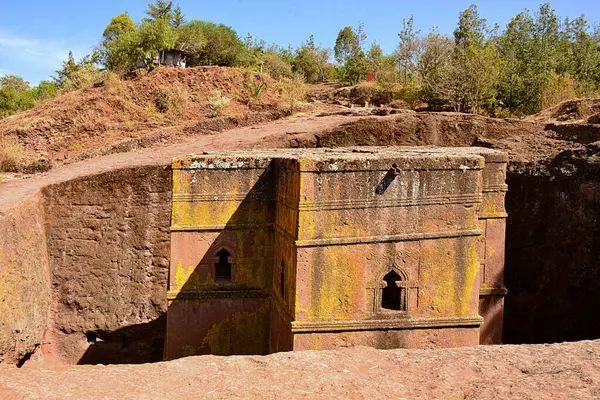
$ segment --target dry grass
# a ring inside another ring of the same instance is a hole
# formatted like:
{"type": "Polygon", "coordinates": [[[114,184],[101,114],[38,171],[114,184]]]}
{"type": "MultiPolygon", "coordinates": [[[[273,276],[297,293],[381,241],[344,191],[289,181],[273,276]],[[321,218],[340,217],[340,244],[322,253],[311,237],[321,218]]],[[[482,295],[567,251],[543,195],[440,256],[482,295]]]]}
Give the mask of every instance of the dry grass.
{"type": "Polygon", "coordinates": [[[15,139],[7,136],[0,136],[0,171],[7,172],[19,172],[24,166],[27,159],[27,153],[24,145],[15,139]]]}
{"type": "Polygon", "coordinates": [[[156,107],[159,111],[172,117],[184,116],[189,99],[189,93],[183,86],[177,85],[159,91],[156,100],[156,107]]]}
{"type": "Polygon", "coordinates": [[[124,88],[119,75],[113,72],[109,71],[105,71],[102,78],[103,82],[103,85],[108,92],[109,93],[117,95],[123,95],[124,88]]]}
{"type": "Polygon", "coordinates": [[[304,77],[296,73],[290,78],[287,77],[281,78],[277,84],[282,100],[287,104],[287,108],[290,115],[294,113],[296,108],[299,103],[305,100],[308,93],[308,87],[304,81],[304,77]]]}
{"type": "Polygon", "coordinates": [[[577,104],[577,113],[580,119],[586,119],[594,114],[594,111],[591,106],[591,102],[587,100],[583,100],[577,104]]]}
{"type": "Polygon", "coordinates": [[[577,98],[574,79],[568,74],[560,75],[553,73],[547,80],[541,94],[541,109],[543,110],[554,106],[564,101],[577,98]]]}

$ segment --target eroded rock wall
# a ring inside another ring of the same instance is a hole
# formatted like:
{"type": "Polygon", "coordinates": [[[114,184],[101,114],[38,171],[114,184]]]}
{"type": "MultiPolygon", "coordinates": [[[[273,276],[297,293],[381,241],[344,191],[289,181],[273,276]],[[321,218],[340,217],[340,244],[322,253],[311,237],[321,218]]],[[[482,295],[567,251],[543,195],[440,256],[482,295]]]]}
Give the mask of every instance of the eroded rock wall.
{"type": "Polygon", "coordinates": [[[161,359],[164,336],[164,319],[169,259],[169,233],[171,202],[171,172],[160,166],[149,166],[113,171],[52,185],[44,189],[49,263],[52,272],[53,302],[51,306],[51,319],[43,350],[45,359],[54,363],[143,362],[161,359]]]}
{"type": "Polygon", "coordinates": [[[600,321],[597,316],[600,305],[600,165],[597,149],[592,147],[585,151],[572,152],[568,151],[559,155],[548,165],[513,165],[507,180],[509,187],[506,204],[508,214],[505,280],[510,294],[506,297],[504,339],[505,343],[538,343],[600,338],[600,321]]]}
{"type": "Polygon", "coordinates": [[[39,194],[30,197],[7,209],[0,210],[0,363],[17,363],[29,357],[41,344],[47,320],[47,312],[51,297],[49,268],[47,255],[42,198],[39,194]]]}

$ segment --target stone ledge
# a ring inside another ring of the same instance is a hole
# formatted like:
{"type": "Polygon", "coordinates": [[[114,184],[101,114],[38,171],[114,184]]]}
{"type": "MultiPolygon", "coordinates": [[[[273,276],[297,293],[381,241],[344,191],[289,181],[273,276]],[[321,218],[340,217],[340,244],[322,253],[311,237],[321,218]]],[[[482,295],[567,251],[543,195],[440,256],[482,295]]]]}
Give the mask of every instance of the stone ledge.
{"type": "Polygon", "coordinates": [[[309,239],[296,241],[296,246],[301,247],[311,247],[337,245],[363,244],[402,241],[410,241],[449,238],[480,236],[484,232],[480,229],[472,229],[470,230],[450,231],[401,234],[376,236],[352,237],[331,238],[309,239]]]}
{"type": "Polygon", "coordinates": [[[508,290],[504,287],[499,288],[497,287],[481,287],[480,290],[480,296],[490,296],[503,297],[507,295],[508,294],[508,290]]]}
{"type": "Polygon", "coordinates": [[[406,318],[391,320],[372,320],[324,321],[296,321],[292,322],[292,333],[331,332],[356,331],[373,330],[404,329],[430,328],[473,327],[479,327],[483,322],[483,318],[479,315],[475,316],[453,317],[423,318],[406,318]]]}
{"type": "Polygon", "coordinates": [[[226,289],[220,290],[195,290],[173,291],[167,291],[167,300],[189,300],[212,299],[237,298],[265,298],[269,297],[268,293],[254,289],[241,290],[235,289],[230,290],[226,289]]]}

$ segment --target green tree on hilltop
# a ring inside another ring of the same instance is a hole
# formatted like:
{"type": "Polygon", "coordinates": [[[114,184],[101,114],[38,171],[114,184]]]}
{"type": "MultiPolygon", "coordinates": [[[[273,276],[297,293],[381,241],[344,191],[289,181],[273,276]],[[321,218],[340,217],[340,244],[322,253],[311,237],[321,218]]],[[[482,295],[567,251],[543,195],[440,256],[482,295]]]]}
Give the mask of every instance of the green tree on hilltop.
{"type": "Polygon", "coordinates": [[[414,29],[414,19],[412,15],[409,19],[403,19],[403,27],[398,36],[400,40],[398,47],[395,53],[400,71],[402,82],[406,84],[413,79],[413,76],[416,72],[417,65],[419,54],[419,48],[420,42],[419,37],[420,31],[414,29]]]}
{"type": "Polygon", "coordinates": [[[170,22],[174,16],[173,4],[172,0],[167,1],[163,0],[157,0],[153,3],[149,3],[147,9],[144,13],[150,18],[145,18],[144,21],[153,21],[161,19],[164,19],[170,22]]]}

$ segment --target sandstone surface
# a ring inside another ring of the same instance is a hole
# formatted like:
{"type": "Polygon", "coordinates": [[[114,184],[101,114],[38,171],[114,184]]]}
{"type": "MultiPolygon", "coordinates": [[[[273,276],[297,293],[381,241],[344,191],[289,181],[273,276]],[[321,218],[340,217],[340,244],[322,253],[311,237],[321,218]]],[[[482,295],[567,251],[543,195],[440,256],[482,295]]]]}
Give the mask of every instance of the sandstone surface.
{"type": "Polygon", "coordinates": [[[425,350],[376,350],[364,347],[332,351],[279,353],[267,356],[238,356],[228,357],[206,356],[190,357],[173,361],[142,365],[76,366],[47,369],[14,368],[0,369],[0,398],[13,400],[32,399],[305,399],[484,399],[598,399],[600,395],[600,340],[564,344],[508,346],[482,346],[457,349],[425,350]]]}

